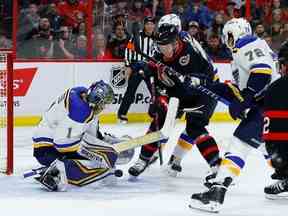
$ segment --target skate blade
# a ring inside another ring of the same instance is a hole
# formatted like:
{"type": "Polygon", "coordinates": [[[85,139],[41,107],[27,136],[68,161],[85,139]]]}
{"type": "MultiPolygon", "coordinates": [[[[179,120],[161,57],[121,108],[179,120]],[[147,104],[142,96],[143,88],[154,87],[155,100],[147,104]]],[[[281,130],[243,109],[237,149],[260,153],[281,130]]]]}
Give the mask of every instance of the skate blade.
{"type": "Polygon", "coordinates": [[[188,205],[190,209],[200,210],[201,211],[213,213],[219,213],[219,211],[221,206],[222,205],[216,202],[211,201],[209,204],[204,204],[200,201],[196,200],[191,200],[189,205],[188,205]]]}
{"type": "Polygon", "coordinates": [[[118,123],[121,124],[128,124],[128,121],[126,120],[118,120],[118,123]]]}
{"type": "Polygon", "coordinates": [[[169,177],[176,178],[178,174],[178,172],[174,170],[173,170],[168,166],[166,167],[164,167],[162,171],[164,174],[165,175],[169,177]]]}
{"type": "Polygon", "coordinates": [[[288,199],[288,192],[284,192],[280,194],[265,194],[265,198],[271,200],[283,200],[288,199]]]}

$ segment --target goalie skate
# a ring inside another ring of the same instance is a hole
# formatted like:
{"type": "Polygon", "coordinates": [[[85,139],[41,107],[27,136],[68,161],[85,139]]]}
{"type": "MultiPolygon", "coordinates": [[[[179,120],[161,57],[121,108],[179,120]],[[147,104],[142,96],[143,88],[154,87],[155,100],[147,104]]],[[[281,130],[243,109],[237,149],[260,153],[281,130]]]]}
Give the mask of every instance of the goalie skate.
{"type": "Polygon", "coordinates": [[[35,177],[36,182],[37,181],[50,191],[66,191],[67,185],[67,179],[65,170],[64,163],[56,159],[45,171],[41,176],[37,177],[35,177]]]}

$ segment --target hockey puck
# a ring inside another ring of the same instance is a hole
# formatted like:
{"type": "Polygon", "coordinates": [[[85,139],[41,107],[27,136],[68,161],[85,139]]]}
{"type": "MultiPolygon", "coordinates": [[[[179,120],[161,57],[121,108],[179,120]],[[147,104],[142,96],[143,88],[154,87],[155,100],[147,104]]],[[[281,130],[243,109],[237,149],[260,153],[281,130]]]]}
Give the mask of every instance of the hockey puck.
{"type": "Polygon", "coordinates": [[[122,177],[123,175],[123,171],[119,169],[117,170],[115,170],[114,175],[117,177],[122,177]]]}

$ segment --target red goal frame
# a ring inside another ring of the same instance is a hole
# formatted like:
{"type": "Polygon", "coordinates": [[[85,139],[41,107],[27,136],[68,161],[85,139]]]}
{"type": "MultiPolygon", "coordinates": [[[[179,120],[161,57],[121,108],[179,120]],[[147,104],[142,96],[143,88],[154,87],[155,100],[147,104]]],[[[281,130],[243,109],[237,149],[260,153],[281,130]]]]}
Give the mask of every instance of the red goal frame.
{"type": "Polygon", "coordinates": [[[14,110],[13,105],[14,107],[13,86],[13,69],[14,55],[13,50],[9,49],[0,49],[0,55],[2,54],[7,57],[6,58],[5,67],[6,65],[6,71],[4,67],[4,74],[6,73],[6,95],[3,96],[6,97],[6,108],[5,108],[7,113],[6,122],[6,129],[7,141],[6,143],[2,143],[2,145],[6,145],[7,153],[6,163],[6,167],[4,168],[5,172],[7,175],[11,175],[13,173],[14,165],[13,167],[14,155],[13,147],[14,145],[14,110]]]}

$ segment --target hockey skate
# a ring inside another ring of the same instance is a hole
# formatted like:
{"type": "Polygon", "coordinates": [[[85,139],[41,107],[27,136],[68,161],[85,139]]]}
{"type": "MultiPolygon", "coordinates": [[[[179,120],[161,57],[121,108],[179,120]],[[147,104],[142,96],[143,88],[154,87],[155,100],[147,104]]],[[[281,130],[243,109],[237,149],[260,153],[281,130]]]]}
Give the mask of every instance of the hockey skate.
{"type": "Polygon", "coordinates": [[[123,124],[127,124],[128,122],[128,117],[125,115],[118,115],[118,122],[123,124]]]}
{"type": "Polygon", "coordinates": [[[180,164],[181,162],[181,160],[177,158],[173,155],[171,155],[171,156],[168,163],[166,168],[165,170],[168,176],[173,177],[177,177],[177,176],[182,170],[182,168],[180,164]]]}
{"type": "Polygon", "coordinates": [[[129,168],[128,171],[128,172],[131,176],[136,177],[138,176],[145,171],[145,170],[148,166],[149,165],[149,161],[139,158],[134,165],[129,168]]]}
{"type": "Polygon", "coordinates": [[[56,160],[44,171],[46,172],[41,173],[39,177],[35,177],[35,180],[42,184],[44,187],[50,191],[66,191],[67,183],[67,179],[65,169],[63,162],[59,161],[60,160],[56,160]]]}
{"type": "Polygon", "coordinates": [[[202,193],[200,193],[192,194],[189,206],[190,208],[204,211],[209,212],[216,213],[220,211],[221,207],[223,204],[226,192],[229,185],[231,184],[232,180],[230,177],[226,177],[224,183],[218,183],[214,182],[214,184],[206,191],[202,193]]]}
{"type": "Polygon", "coordinates": [[[288,178],[281,180],[279,180],[275,183],[268,186],[264,188],[265,197],[268,199],[276,200],[277,199],[288,199],[288,178]]]}

